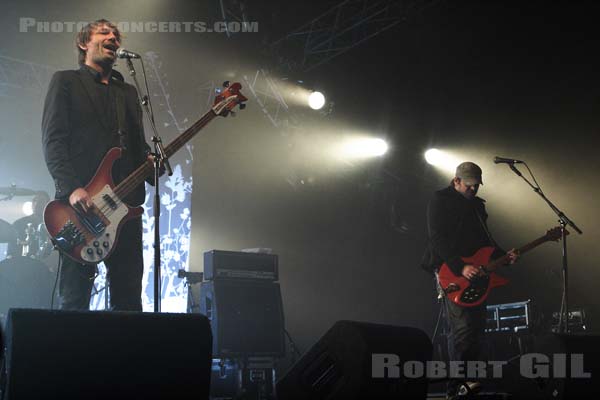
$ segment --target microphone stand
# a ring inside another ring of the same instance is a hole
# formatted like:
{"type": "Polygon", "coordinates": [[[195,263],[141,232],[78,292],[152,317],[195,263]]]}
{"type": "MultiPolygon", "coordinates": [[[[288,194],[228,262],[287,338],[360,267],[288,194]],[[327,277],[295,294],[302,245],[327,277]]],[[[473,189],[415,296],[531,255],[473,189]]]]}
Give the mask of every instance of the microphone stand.
{"type": "MultiPolygon", "coordinates": [[[[154,220],[154,312],[161,312],[160,304],[161,300],[161,265],[160,242],[160,197],[159,188],[160,166],[164,165],[170,177],[173,173],[168,158],[163,146],[161,137],[158,135],[148,94],[141,96],[141,92],[134,67],[130,57],[126,57],[127,66],[135,84],[138,95],[138,99],[143,108],[151,126],[153,133],[152,141],[154,145],[154,177],[153,181],[154,185],[154,209],[153,207],[154,220]]],[[[145,81],[145,71],[143,69],[145,81]]]]}
{"type": "MultiPolygon", "coordinates": [[[[514,162],[508,164],[511,170],[525,181],[533,190],[537,194],[543,199],[559,218],[558,220],[561,227],[562,247],[562,296],[559,320],[558,329],[558,333],[569,333],[569,323],[568,319],[569,315],[568,310],[568,271],[566,226],[569,225],[579,234],[583,233],[572,220],[571,220],[546,197],[538,184],[534,185],[526,178],[522,174],[514,165],[514,162]],[[563,317],[564,319],[564,326],[563,323],[563,317]]],[[[526,163],[524,163],[532,176],[535,182],[535,178],[526,163]]]]}

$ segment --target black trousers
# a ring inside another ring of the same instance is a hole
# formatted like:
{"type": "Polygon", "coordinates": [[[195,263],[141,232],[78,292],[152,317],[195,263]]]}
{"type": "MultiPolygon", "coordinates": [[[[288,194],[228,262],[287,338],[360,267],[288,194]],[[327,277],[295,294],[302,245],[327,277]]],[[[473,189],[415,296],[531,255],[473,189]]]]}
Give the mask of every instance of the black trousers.
{"type": "MultiPolygon", "coordinates": [[[[110,288],[110,305],[112,310],[125,311],[142,311],[142,304],[141,300],[143,269],[142,227],[141,218],[136,218],[125,223],[120,231],[118,241],[112,255],[104,261],[107,268],[107,278],[110,288]]],[[[79,264],[64,255],[60,271],[59,282],[59,308],[65,310],[88,310],[90,301],[93,284],[97,269],[95,265],[79,264]]]]}
{"type": "MultiPolygon", "coordinates": [[[[485,361],[484,352],[484,336],[487,316],[485,303],[479,306],[473,307],[463,307],[454,303],[446,298],[444,298],[446,317],[449,326],[448,345],[448,349],[449,359],[453,361],[485,361]]],[[[473,379],[466,379],[451,379],[448,384],[448,392],[454,392],[457,388],[461,381],[473,379]]]]}

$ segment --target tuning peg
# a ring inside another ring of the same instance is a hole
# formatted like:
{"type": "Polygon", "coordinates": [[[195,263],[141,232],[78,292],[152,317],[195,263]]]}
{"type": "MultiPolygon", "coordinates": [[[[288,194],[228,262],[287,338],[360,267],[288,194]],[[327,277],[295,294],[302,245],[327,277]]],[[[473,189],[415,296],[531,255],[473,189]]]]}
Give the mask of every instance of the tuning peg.
{"type": "Polygon", "coordinates": [[[244,103],[239,103],[239,108],[240,110],[244,110],[246,108],[246,104],[244,103]]]}
{"type": "Polygon", "coordinates": [[[229,87],[230,83],[229,81],[224,81],[222,86],[226,88],[229,87]]]}

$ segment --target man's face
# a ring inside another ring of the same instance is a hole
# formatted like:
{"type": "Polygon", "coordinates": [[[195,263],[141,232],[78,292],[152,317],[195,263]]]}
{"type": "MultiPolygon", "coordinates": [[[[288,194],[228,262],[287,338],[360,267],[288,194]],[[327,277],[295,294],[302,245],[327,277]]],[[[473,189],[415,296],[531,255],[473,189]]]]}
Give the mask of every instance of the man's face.
{"type": "Polygon", "coordinates": [[[116,51],[121,45],[118,32],[113,28],[107,25],[100,25],[93,30],[89,41],[84,45],[80,45],[81,48],[86,51],[86,64],[99,64],[101,65],[108,64],[112,65],[116,58],[116,51]]]}
{"type": "Polygon", "coordinates": [[[478,184],[467,185],[463,179],[459,178],[454,178],[454,186],[455,190],[462,194],[466,198],[470,200],[474,198],[476,195],[480,185],[478,184]]]}

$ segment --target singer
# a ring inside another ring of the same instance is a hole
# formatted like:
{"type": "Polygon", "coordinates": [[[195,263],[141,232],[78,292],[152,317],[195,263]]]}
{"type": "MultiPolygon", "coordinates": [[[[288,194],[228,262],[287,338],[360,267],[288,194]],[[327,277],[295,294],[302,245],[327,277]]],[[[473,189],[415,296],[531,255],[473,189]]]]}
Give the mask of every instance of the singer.
{"type": "MultiPolygon", "coordinates": [[[[121,43],[121,34],[114,24],[104,19],[87,24],[77,35],[76,40],[80,68],[76,70],[57,71],[52,77],[45,100],[42,121],[43,150],[48,169],[55,183],[56,198],[66,200],[74,207],[84,211],[93,206],[89,195],[83,186],[90,181],[106,152],[113,147],[121,147],[124,153],[112,170],[113,179],[118,183],[149,157],[149,147],[145,140],[142,121],[142,114],[135,87],[125,83],[121,74],[112,69],[121,43]]],[[[142,311],[141,294],[143,270],[141,217],[129,221],[124,225],[114,252],[106,261],[110,286],[111,309],[118,310],[142,311]]],[[[59,273],[60,309],[83,310],[88,309],[94,278],[97,271],[97,266],[80,264],[62,255],[59,273]]],[[[145,200],[145,189],[142,183],[124,200],[131,205],[139,205],[145,200]]]]}
{"type": "MultiPolygon", "coordinates": [[[[456,168],[455,175],[448,187],[435,192],[428,205],[427,218],[429,241],[422,262],[422,268],[432,273],[437,271],[443,263],[447,264],[455,275],[464,277],[470,280],[483,273],[477,266],[468,264],[460,257],[473,253],[481,247],[492,246],[496,248],[494,257],[500,257],[505,253],[497,244],[488,229],[485,201],[477,196],[478,188],[483,184],[481,167],[472,162],[463,162],[456,168]]],[[[447,323],[450,329],[448,340],[448,352],[451,361],[465,362],[482,360],[483,335],[486,324],[486,303],[473,307],[463,307],[448,300],[440,289],[447,323]]],[[[452,378],[447,385],[447,399],[463,398],[463,393],[480,390],[481,384],[475,381],[465,382],[452,378]]],[[[514,248],[508,252],[510,263],[514,263],[519,258],[514,248]]]]}

